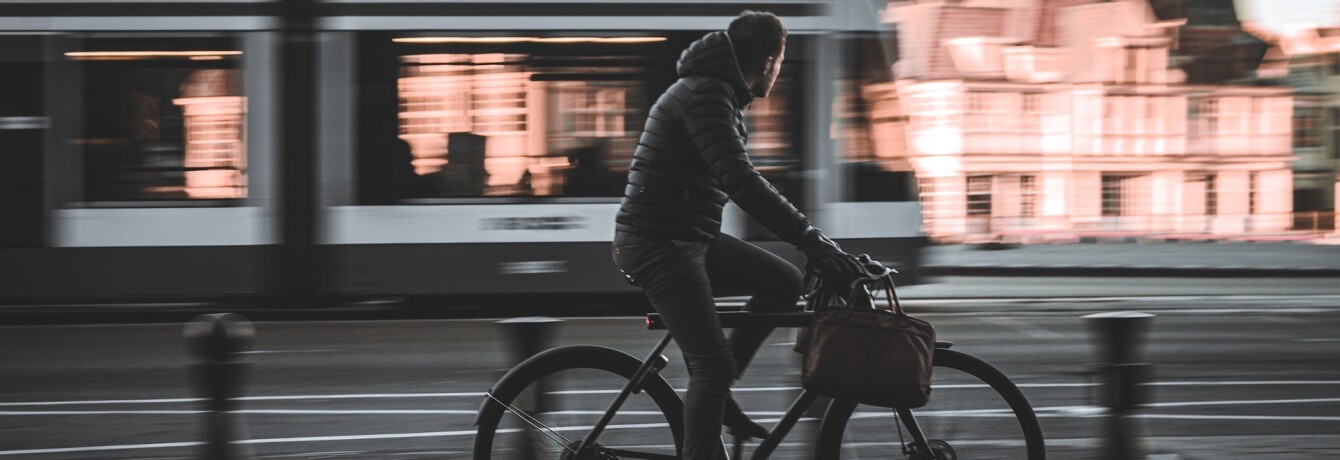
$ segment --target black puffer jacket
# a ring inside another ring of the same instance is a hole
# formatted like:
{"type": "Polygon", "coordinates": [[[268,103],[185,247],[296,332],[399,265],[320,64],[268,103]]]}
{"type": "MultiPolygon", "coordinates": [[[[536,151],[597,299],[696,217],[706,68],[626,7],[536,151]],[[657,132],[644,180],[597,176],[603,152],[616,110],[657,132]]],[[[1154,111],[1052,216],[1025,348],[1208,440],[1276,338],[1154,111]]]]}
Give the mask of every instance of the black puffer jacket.
{"type": "Polygon", "coordinates": [[[711,240],[720,233],[723,208],[729,198],[785,241],[798,245],[811,225],[804,215],[763,178],[750,161],[745,145],[747,138],[742,111],[753,99],[736,59],[727,32],[710,33],[692,44],[682,53],[677,68],[680,78],[657,101],[651,110],[630,167],[629,180],[616,221],[617,230],[650,236],[697,241],[711,240]]]}

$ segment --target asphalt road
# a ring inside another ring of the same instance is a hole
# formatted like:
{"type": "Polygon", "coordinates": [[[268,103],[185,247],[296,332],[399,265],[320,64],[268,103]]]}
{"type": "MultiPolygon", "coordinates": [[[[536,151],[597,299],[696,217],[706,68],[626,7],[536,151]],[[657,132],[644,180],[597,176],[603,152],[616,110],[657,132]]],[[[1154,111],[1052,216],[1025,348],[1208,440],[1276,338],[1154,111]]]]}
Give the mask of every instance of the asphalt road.
{"type": "MultiPolygon", "coordinates": [[[[1081,315],[1092,312],[1137,309],[1156,313],[1146,353],[1156,368],[1152,407],[1139,413],[1149,451],[1169,458],[1321,459],[1340,451],[1340,335],[1340,298],[1333,280],[1222,280],[1223,286],[1192,280],[1066,280],[1049,288],[1032,279],[962,280],[907,289],[910,308],[935,323],[941,339],[955,341],[954,348],[990,361],[1019,383],[1042,418],[1051,459],[1093,459],[1101,450],[1103,414],[1094,408],[1094,383],[1085,371],[1095,358],[1081,315]]],[[[472,421],[484,392],[514,360],[505,331],[492,319],[422,320],[258,322],[255,347],[247,356],[253,366],[242,414],[249,440],[244,446],[261,458],[469,458],[474,435],[472,421]]],[[[180,324],[0,326],[0,458],[190,458],[197,452],[202,415],[187,380],[180,324]]],[[[743,407],[759,420],[776,419],[796,393],[798,368],[789,330],[775,333],[736,390],[743,407]]],[[[643,329],[640,318],[569,318],[559,325],[552,344],[594,343],[643,355],[660,336],[643,329]]],[[[808,420],[773,458],[811,458],[805,448],[808,420]]],[[[677,388],[684,388],[687,373],[673,346],[664,375],[677,388]]],[[[1000,436],[987,432],[979,441],[989,447],[1000,436]]],[[[936,391],[947,402],[953,390],[936,391]]]]}

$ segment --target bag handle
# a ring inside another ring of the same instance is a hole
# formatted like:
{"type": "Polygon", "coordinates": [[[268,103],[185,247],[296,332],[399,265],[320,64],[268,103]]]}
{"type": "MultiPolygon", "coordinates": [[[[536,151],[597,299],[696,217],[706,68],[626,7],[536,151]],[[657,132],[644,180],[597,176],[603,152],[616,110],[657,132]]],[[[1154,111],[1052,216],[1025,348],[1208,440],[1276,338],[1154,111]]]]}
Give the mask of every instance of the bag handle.
{"type": "Polygon", "coordinates": [[[907,316],[904,310],[901,306],[899,299],[896,293],[895,285],[891,274],[885,274],[883,278],[885,288],[890,300],[893,311],[897,314],[903,316],[907,316]]]}

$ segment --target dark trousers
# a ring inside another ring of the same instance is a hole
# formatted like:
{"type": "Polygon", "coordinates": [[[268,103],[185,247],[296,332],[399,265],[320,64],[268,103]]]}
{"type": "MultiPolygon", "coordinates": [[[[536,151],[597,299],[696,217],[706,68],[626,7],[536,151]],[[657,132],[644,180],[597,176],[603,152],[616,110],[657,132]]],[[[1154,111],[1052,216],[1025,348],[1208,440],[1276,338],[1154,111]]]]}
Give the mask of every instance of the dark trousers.
{"type": "Polygon", "coordinates": [[[729,341],[724,334],[716,312],[714,295],[752,295],[745,308],[752,312],[795,312],[802,287],[802,275],[794,265],[767,251],[725,234],[707,242],[672,240],[618,232],[614,241],[614,261],[646,294],[682,350],[690,375],[684,414],[686,432],[682,455],[687,460],[713,460],[718,456],[724,404],[734,380],[740,376],[772,328],[733,329],[729,341]]]}

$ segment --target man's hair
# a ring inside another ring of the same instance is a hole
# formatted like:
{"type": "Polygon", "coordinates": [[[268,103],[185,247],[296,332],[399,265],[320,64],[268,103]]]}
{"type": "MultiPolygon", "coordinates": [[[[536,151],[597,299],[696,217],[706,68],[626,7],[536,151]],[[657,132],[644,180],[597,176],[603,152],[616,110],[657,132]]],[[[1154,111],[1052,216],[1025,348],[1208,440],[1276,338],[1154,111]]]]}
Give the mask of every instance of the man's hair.
{"type": "Polygon", "coordinates": [[[775,56],[781,51],[788,33],[785,27],[777,16],[769,12],[763,12],[746,10],[730,23],[728,30],[741,70],[746,73],[759,70],[767,58],[775,56]]]}

